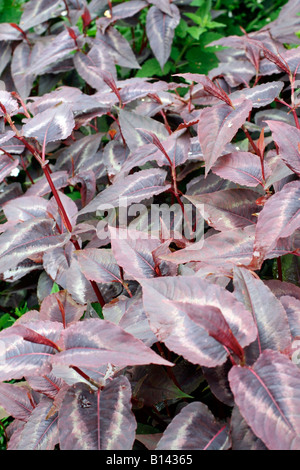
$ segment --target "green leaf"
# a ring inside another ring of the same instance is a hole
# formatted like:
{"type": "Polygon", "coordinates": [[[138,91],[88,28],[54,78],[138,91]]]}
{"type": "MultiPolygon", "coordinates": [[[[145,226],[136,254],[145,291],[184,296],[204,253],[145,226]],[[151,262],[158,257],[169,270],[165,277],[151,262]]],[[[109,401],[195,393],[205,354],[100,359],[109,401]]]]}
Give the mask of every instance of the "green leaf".
{"type": "Polygon", "coordinates": [[[203,26],[204,20],[203,18],[198,15],[194,13],[184,13],[184,15],[191,19],[197,24],[200,26],[203,26]]]}
{"type": "Polygon", "coordinates": [[[22,13],[22,4],[26,2],[23,0],[0,0],[0,13],[1,11],[0,19],[0,23],[19,23],[22,13]]]}
{"type": "Polygon", "coordinates": [[[206,0],[193,0],[190,5],[192,6],[201,7],[204,5],[206,0]]]}
{"type": "Polygon", "coordinates": [[[225,24],[213,21],[210,21],[206,23],[206,27],[210,29],[225,27],[227,26],[225,24]]]}
{"type": "Polygon", "coordinates": [[[0,330],[7,328],[11,326],[12,326],[15,321],[15,319],[8,313],[6,313],[1,316],[0,317],[0,330]]]}
{"type": "Polygon", "coordinates": [[[184,38],[185,38],[187,34],[188,24],[181,18],[179,23],[175,30],[175,37],[184,38]]]}
{"type": "Polygon", "coordinates": [[[60,288],[54,281],[53,286],[51,290],[51,294],[56,293],[60,291],[60,288]]]}
{"type": "Polygon", "coordinates": [[[91,37],[95,37],[97,32],[97,27],[96,23],[92,24],[91,24],[87,32],[87,36],[91,37]]]}
{"type": "Polygon", "coordinates": [[[190,47],[185,56],[189,63],[188,65],[189,69],[187,71],[195,73],[201,73],[206,74],[212,69],[217,66],[219,62],[215,54],[205,50],[200,46],[190,47]]]}
{"type": "Polygon", "coordinates": [[[139,77],[145,77],[162,76],[167,75],[171,70],[172,65],[171,62],[167,62],[164,67],[163,71],[162,71],[159,63],[156,58],[152,58],[146,61],[145,61],[141,68],[137,73],[136,76],[139,77]]]}
{"type": "Polygon", "coordinates": [[[81,195],[79,191],[73,191],[70,193],[66,194],[68,197],[74,201],[79,200],[77,199],[81,199],[81,195]]]}
{"type": "Polygon", "coordinates": [[[29,309],[27,303],[28,302],[24,302],[23,306],[21,305],[18,306],[20,307],[16,307],[15,310],[15,316],[16,314],[19,318],[20,317],[24,314],[29,311],[29,309]]]}
{"type": "Polygon", "coordinates": [[[93,303],[91,303],[92,308],[93,308],[101,319],[105,319],[104,318],[101,305],[99,304],[101,303],[95,302],[93,303]]]}
{"type": "Polygon", "coordinates": [[[80,34],[83,34],[83,21],[82,17],[79,17],[78,22],[77,20],[76,26],[78,27],[80,34]]]}
{"type": "Polygon", "coordinates": [[[190,26],[192,27],[187,28],[187,31],[194,39],[199,40],[199,38],[206,30],[206,28],[194,26],[190,26]]]}

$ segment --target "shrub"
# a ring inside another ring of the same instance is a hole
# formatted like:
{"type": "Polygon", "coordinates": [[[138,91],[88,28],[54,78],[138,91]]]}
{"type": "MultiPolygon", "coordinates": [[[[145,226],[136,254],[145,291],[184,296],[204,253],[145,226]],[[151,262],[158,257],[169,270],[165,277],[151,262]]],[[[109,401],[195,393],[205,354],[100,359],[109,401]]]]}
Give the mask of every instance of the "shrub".
{"type": "MultiPolygon", "coordinates": [[[[300,61],[297,33],[300,29],[299,2],[290,0],[282,9],[278,18],[256,31],[216,39],[208,45],[217,49],[218,65],[205,74],[189,71],[175,74],[170,82],[136,75],[121,79],[122,68],[142,70],[145,57],[137,56],[115,21],[136,22],[137,15],[146,15],[146,32],[152,52],[162,69],[168,61],[174,33],[183,11],[182,2],[132,0],[125,5],[107,6],[103,0],[57,2],[27,1],[19,24],[0,24],[2,79],[0,93],[0,162],[2,223],[0,241],[0,273],[7,289],[3,301],[17,307],[25,289],[29,310],[0,332],[0,404],[13,420],[5,430],[10,450],[38,449],[87,450],[173,449],[300,450],[300,393],[299,348],[300,334],[299,239],[300,215],[300,127],[298,117],[298,69],[300,61]]],[[[204,28],[214,20],[201,1],[190,14],[199,16],[199,27],[204,28]]]]}

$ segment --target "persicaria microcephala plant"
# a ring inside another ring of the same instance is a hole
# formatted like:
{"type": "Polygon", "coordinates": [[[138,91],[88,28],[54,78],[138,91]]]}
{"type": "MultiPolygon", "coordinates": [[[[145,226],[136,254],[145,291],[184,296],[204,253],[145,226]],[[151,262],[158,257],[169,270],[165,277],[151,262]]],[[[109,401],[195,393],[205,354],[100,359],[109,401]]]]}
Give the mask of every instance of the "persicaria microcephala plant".
{"type": "Polygon", "coordinates": [[[207,75],[191,73],[176,74],[171,82],[133,76],[121,81],[116,68],[139,69],[147,49],[163,68],[170,54],[174,33],[186,5],[178,1],[128,1],[125,7],[101,0],[55,1],[32,0],[27,2],[19,24],[0,23],[1,60],[0,105],[0,202],[2,213],[0,244],[0,271],[9,302],[14,303],[27,290],[30,309],[0,335],[0,405],[13,420],[6,429],[7,449],[128,450],[133,448],[166,449],[300,450],[300,377],[298,344],[300,340],[299,233],[300,223],[300,128],[298,116],[299,38],[295,33],[300,30],[299,1],[291,0],[283,7],[278,18],[259,31],[217,40],[219,65],[207,75]],[[150,45],[137,52],[117,28],[121,20],[134,24],[143,12],[147,14],[145,33],[150,45]]]}

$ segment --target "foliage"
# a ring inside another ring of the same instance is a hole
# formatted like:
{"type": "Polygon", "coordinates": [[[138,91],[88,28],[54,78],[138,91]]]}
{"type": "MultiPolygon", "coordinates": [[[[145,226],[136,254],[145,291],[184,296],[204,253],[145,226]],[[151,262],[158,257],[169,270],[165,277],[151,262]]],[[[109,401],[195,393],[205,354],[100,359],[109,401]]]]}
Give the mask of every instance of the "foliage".
{"type": "Polygon", "coordinates": [[[18,24],[0,23],[1,60],[0,105],[0,202],[1,208],[0,271],[4,289],[0,304],[18,317],[12,324],[6,316],[0,336],[0,412],[14,421],[5,421],[8,450],[128,450],[132,449],[235,450],[300,450],[300,373],[299,369],[300,307],[299,265],[300,137],[298,85],[300,15],[299,1],[291,0],[282,8],[278,18],[258,30],[219,38],[211,32],[222,27],[221,16],[213,16],[210,2],[130,0],[125,6],[100,0],[28,1],[18,24]],[[180,36],[194,40],[206,37],[201,46],[216,51],[218,62],[205,68],[179,67],[190,50],[176,51],[176,41],[180,36]],[[172,78],[145,76],[152,66],[173,74],[172,78]],[[142,28],[141,42],[135,37],[131,28],[142,28]]]}

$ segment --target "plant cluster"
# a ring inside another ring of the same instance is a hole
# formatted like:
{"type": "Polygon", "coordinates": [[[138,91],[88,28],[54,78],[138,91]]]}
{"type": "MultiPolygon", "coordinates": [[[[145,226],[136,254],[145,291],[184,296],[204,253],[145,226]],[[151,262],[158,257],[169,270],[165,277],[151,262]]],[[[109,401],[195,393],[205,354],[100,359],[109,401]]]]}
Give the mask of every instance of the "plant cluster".
{"type": "Polygon", "coordinates": [[[132,0],[113,5],[105,0],[28,1],[18,23],[0,23],[0,204],[1,208],[0,271],[3,285],[2,308],[27,302],[14,311],[15,318],[0,331],[0,415],[14,418],[4,429],[8,450],[128,450],[132,449],[183,450],[300,450],[300,295],[299,276],[300,194],[299,53],[300,1],[290,0],[275,19],[256,31],[216,39],[208,45],[214,49],[219,63],[206,74],[183,70],[167,80],[129,74],[129,70],[142,70],[151,53],[162,70],[171,56],[174,33],[184,14],[196,24],[187,26],[186,33],[197,38],[218,25],[216,12],[206,8],[209,1],[132,0]],[[131,33],[143,14],[145,27],[140,48],[131,33]],[[121,33],[125,23],[132,39],[121,33]]]}

